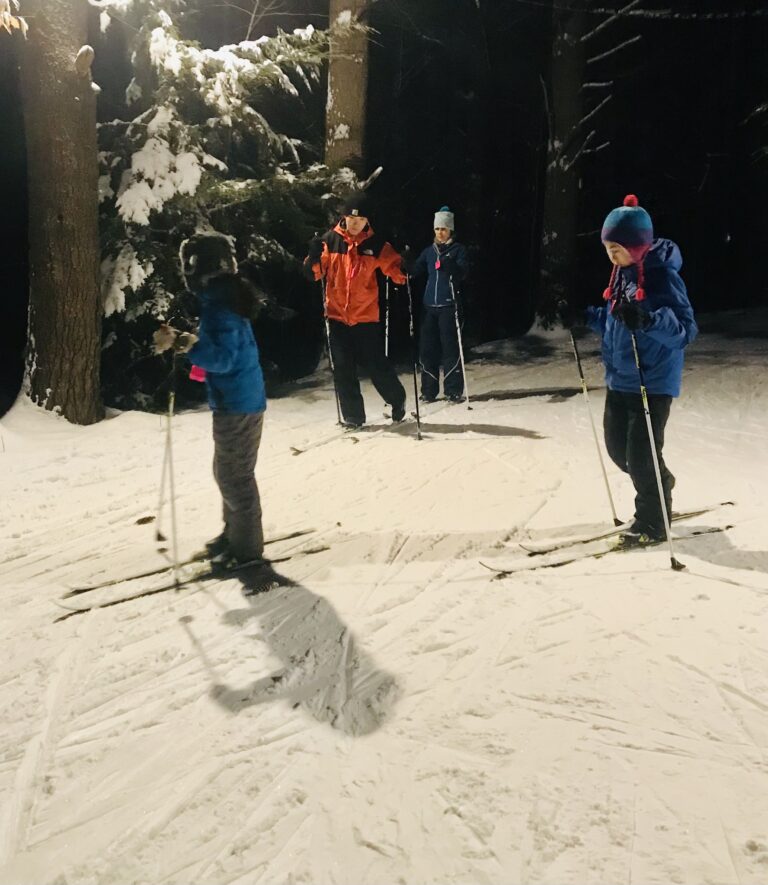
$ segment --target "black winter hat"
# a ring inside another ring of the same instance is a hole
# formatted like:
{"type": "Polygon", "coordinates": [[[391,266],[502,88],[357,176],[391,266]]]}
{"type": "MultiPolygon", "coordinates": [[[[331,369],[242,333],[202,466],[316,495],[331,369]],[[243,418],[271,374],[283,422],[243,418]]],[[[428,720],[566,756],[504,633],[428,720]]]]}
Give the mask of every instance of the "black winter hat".
{"type": "Polygon", "coordinates": [[[186,283],[191,289],[203,285],[211,278],[218,275],[237,272],[237,264],[233,239],[219,232],[209,231],[195,234],[182,242],[179,252],[182,272],[186,283]]]}
{"type": "Polygon", "coordinates": [[[341,211],[341,215],[346,216],[360,216],[370,219],[372,210],[371,200],[367,194],[361,191],[351,193],[342,204],[341,211]]]}

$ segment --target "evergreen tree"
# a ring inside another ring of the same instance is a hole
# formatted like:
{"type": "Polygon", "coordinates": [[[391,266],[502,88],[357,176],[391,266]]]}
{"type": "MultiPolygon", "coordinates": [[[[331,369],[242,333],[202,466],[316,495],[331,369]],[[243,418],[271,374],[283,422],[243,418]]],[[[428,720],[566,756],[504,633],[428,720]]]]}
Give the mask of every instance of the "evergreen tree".
{"type": "MultiPolygon", "coordinates": [[[[101,314],[99,279],[96,148],[96,98],[89,71],[94,51],[87,44],[87,7],[78,0],[26,1],[22,10],[33,24],[20,52],[22,96],[27,153],[29,208],[30,284],[27,372],[28,391],[33,401],[77,424],[90,424],[102,418],[99,378],[101,314]]],[[[16,23],[0,9],[3,27],[25,27],[16,23]]]]}
{"type": "Polygon", "coordinates": [[[284,306],[299,311],[281,333],[266,335],[261,352],[294,377],[315,370],[320,351],[320,300],[311,296],[299,271],[308,237],[327,224],[332,199],[355,185],[354,174],[344,169],[332,173],[318,162],[320,127],[314,137],[307,121],[328,49],[328,34],[309,27],[211,50],[184,38],[186,4],[170,0],[107,0],[101,3],[103,28],[113,15],[136,29],[130,45],[133,77],[126,90],[126,117],[100,124],[102,271],[105,317],[105,386],[109,399],[121,405],[151,406],[166,368],[149,351],[150,336],[158,321],[187,311],[177,258],[180,243],[197,230],[213,229],[235,236],[242,268],[284,306]]]}

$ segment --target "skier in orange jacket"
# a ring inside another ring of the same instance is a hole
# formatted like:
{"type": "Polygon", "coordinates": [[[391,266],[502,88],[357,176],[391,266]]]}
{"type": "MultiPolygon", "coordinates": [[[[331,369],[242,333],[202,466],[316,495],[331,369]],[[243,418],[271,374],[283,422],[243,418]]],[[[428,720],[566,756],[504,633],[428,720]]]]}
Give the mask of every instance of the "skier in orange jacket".
{"type": "Polygon", "coordinates": [[[405,391],[385,353],[379,313],[379,271],[398,285],[405,283],[401,257],[391,245],[373,231],[370,222],[370,202],[363,192],[349,198],[343,206],[341,219],[333,229],[310,241],[308,255],[303,265],[311,279],[324,282],[324,299],[335,384],[344,425],[356,428],[365,424],[365,409],[358,376],[358,365],[368,368],[373,385],[391,409],[393,422],[401,422],[405,416],[405,391]]]}

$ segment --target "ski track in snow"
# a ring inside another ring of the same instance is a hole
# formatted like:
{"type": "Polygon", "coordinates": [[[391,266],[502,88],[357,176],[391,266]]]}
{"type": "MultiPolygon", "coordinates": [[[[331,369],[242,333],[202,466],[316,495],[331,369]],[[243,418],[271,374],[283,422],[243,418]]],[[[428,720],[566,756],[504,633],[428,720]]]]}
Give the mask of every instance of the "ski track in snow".
{"type": "MultiPolygon", "coordinates": [[[[295,584],[247,599],[235,575],[52,623],[65,586],[166,563],[154,540],[156,523],[136,524],[156,512],[165,427],[159,417],[126,412],[91,428],[75,428],[22,402],[3,420],[0,585],[4,603],[0,632],[6,651],[0,674],[0,882],[99,885],[106,882],[234,885],[261,883],[546,883],[764,883],[768,878],[768,630],[768,338],[703,335],[689,352],[683,394],[673,407],[664,454],[678,479],[674,504],[682,510],[726,498],[737,503],[689,521],[692,528],[733,524],[733,530],[678,543],[687,572],[672,574],[665,549],[618,554],[496,580],[478,563],[525,561],[521,543],[597,531],[609,524],[607,502],[568,340],[558,332],[477,348],[469,365],[474,405],[424,410],[422,442],[415,440],[415,422],[354,442],[342,438],[294,457],[289,449],[327,435],[336,417],[330,387],[270,402],[258,468],[268,535],[313,525],[317,533],[271,546],[273,556],[325,543],[331,549],[277,565],[295,584]]],[[[210,415],[203,410],[175,417],[174,446],[182,557],[218,531],[219,503],[211,475],[210,415]]],[[[603,411],[596,337],[581,343],[595,418],[603,411]]],[[[629,481],[608,465],[619,515],[632,513],[629,481]]],[[[116,599],[127,589],[120,585],[93,593],[116,599]]],[[[366,384],[368,412],[375,415],[379,399],[366,384]]],[[[152,588],[164,579],[146,578],[130,588],[152,588]]]]}

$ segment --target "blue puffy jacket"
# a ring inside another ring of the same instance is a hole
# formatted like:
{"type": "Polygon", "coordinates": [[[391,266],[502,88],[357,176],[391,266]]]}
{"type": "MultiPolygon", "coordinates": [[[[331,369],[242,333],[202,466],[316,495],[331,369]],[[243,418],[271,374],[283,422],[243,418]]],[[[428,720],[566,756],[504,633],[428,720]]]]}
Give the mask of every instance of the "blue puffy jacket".
{"type": "MultiPolygon", "coordinates": [[[[695,339],[698,329],[684,283],[678,273],[682,265],[680,250],[673,241],[657,238],[645,258],[644,265],[646,299],[637,303],[651,314],[652,322],[647,329],[635,333],[647,392],[654,394],[679,395],[684,357],[684,348],[695,339]]],[[[631,341],[631,333],[623,323],[611,314],[609,302],[603,307],[587,307],[587,323],[593,330],[602,334],[602,356],[605,366],[607,386],[612,390],[639,393],[639,378],[631,341]]],[[[637,287],[637,266],[619,269],[614,285],[614,299],[634,300],[637,287]]]]}
{"type": "Polygon", "coordinates": [[[458,242],[451,241],[445,245],[435,243],[424,249],[415,262],[411,276],[415,277],[427,275],[427,281],[423,298],[424,305],[430,307],[444,307],[453,303],[450,281],[452,277],[455,286],[465,278],[469,270],[466,248],[458,242]],[[435,267],[439,263],[441,267],[435,267]]]}
{"type": "Polygon", "coordinates": [[[192,362],[206,370],[206,381],[209,404],[213,411],[231,413],[260,413],[266,410],[266,395],[259,355],[250,320],[232,310],[233,290],[237,278],[229,275],[212,278],[196,294],[200,304],[199,339],[187,354],[192,362]]]}

